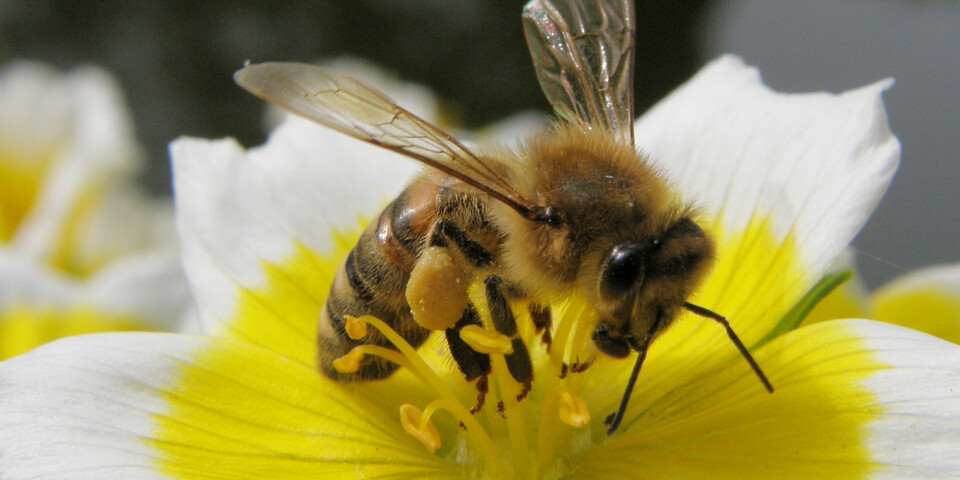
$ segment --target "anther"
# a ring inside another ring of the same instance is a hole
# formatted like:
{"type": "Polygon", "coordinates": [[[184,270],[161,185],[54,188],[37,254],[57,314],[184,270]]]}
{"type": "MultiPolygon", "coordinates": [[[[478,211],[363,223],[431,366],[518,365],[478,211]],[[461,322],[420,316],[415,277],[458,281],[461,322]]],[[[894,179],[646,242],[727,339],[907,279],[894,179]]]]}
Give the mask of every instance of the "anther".
{"type": "Polygon", "coordinates": [[[359,318],[386,338],[397,350],[370,344],[360,345],[354,348],[354,352],[381,357],[406,368],[422,381],[426,383],[440,398],[428,405],[422,413],[413,406],[401,407],[401,422],[406,431],[419,439],[429,451],[435,451],[440,445],[439,434],[428,421],[434,411],[439,408],[447,411],[465,427],[465,434],[477,449],[478,454],[486,465],[499,465],[500,459],[494,444],[482,426],[459,401],[457,397],[450,388],[433,370],[407,341],[387,324],[374,316],[364,316],[359,318]],[[420,440],[423,435],[428,441],[420,440]],[[411,408],[415,410],[405,412],[411,408]]]}
{"type": "Polygon", "coordinates": [[[362,340],[367,334],[367,323],[361,319],[348,315],[344,315],[345,323],[345,329],[347,336],[353,340],[362,340]]]}
{"type": "Polygon", "coordinates": [[[590,419],[590,415],[586,403],[582,398],[575,396],[568,391],[564,390],[560,395],[559,414],[560,419],[566,424],[573,427],[578,428],[582,427],[589,423],[590,419]]]}
{"type": "Polygon", "coordinates": [[[441,445],[441,441],[438,430],[428,418],[424,418],[421,410],[410,404],[402,404],[400,408],[401,425],[407,433],[417,439],[430,453],[434,453],[441,445]]]}
{"type": "Polygon", "coordinates": [[[460,338],[474,350],[479,353],[491,354],[494,353],[508,355],[513,353],[514,349],[510,338],[498,332],[486,329],[478,325],[466,325],[460,332],[460,338]]]}
{"type": "Polygon", "coordinates": [[[345,355],[337,359],[332,362],[333,367],[340,373],[345,374],[354,373],[358,371],[360,367],[360,364],[364,357],[364,353],[358,347],[355,348],[345,355]]]}

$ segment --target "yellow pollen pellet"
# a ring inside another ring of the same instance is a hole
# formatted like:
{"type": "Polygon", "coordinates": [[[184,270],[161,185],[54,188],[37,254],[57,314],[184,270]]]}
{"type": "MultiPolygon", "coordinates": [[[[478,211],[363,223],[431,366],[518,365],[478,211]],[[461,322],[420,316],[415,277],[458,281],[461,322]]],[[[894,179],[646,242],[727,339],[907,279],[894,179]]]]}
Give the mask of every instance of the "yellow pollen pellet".
{"type": "Polygon", "coordinates": [[[568,425],[576,428],[580,428],[589,423],[590,419],[590,415],[585,401],[581,398],[573,395],[568,391],[563,391],[560,395],[559,415],[562,421],[568,425]]]}
{"type": "Polygon", "coordinates": [[[337,359],[332,362],[333,367],[339,372],[344,374],[353,373],[359,370],[360,364],[364,357],[363,353],[355,348],[345,355],[337,359]]]}
{"type": "Polygon", "coordinates": [[[344,315],[345,321],[345,330],[349,338],[353,340],[362,340],[367,334],[367,324],[362,320],[349,315],[344,315]]]}
{"type": "Polygon", "coordinates": [[[496,353],[501,354],[508,355],[513,353],[512,342],[510,338],[500,333],[486,329],[478,325],[469,325],[460,330],[460,337],[465,342],[476,352],[488,354],[496,353]]]}
{"type": "Polygon", "coordinates": [[[441,445],[440,435],[438,431],[432,422],[428,421],[421,427],[421,422],[423,413],[420,409],[410,404],[402,404],[400,408],[401,425],[407,433],[417,439],[430,453],[434,453],[441,445]]]}
{"type": "Polygon", "coordinates": [[[416,262],[406,286],[405,295],[415,322],[424,328],[431,330],[445,330],[453,327],[462,316],[468,305],[466,274],[448,253],[447,248],[433,247],[426,247],[416,262]]]}

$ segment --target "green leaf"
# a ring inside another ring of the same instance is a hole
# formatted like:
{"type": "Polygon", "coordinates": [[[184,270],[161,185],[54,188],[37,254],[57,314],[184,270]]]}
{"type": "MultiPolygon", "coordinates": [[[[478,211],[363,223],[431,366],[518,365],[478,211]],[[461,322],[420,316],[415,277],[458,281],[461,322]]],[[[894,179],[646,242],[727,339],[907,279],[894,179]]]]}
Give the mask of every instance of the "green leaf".
{"type": "Polygon", "coordinates": [[[826,275],[816,284],[784,315],[771,331],[752,346],[751,350],[761,346],[781,335],[797,328],[818,303],[838,287],[845,283],[853,277],[854,272],[848,269],[826,275]]]}

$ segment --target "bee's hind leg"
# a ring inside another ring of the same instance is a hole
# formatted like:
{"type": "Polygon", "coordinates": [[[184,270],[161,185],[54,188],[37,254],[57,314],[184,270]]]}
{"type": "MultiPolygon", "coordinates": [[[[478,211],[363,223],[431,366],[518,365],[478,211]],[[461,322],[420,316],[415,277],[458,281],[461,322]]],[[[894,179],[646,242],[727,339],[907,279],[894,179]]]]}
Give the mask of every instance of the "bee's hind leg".
{"type": "MultiPolygon", "coordinates": [[[[486,295],[495,330],[511,339],[513,353],[505,355],[507,366],[512,377],[523,386],[517,397],[518,401],[526,397],[532,387],[533,369],[527,348],[519,336],[515,317],[510,307],[506,294],[509,287],[499,276],[491,276],[485,279],[486,295]]],[[[469,381],[475,378],[484,377],[490,372],[490,360],[488,355],[476,352],[460,338],[459,332],[465,325],[480,325],[479,317],[471,304],[454,327],[446,330],[447,341],[453,356],[469,381]]],[[[448,242],[454,244],[473,268],[480,269],[486,267],[493,263],[494,258],[481,244],[477,242],[450,220],[442,219],[433,226],[428,245],[434,248],[449,248],[448,242]]],[[[478,405],[473,409],[478,411],[485,399],[487,382],[485,378],[481,378],[477,383],[478,391],[478,405]]]]}
{"type": "Polygon", "coordinates": [[[471,263],[474,268],[482,268],[488,266],[493,263],[494,258],[486,248],[478,242],[473,239],[452,221],[445,219],[440,219],[434,226],[428,242],[430,246],[447,247],[447,238],[452,242],[463,255],[465,259],[471,263]]]}
{"type": "Polygon", "coordinates": [[[483,246],[471,238],[450,220],[442,219],[434,224],[428,236],[428,243],[419,254],[406,286],[405,297],[417,324],[429,330],[448,330],[453,329],[468,307],[468,289],[475,270],[487,266],[493,262],[493,257],[483,246]],[[463,256],[456,255],[453,251],[459,251],[463,256]]]}

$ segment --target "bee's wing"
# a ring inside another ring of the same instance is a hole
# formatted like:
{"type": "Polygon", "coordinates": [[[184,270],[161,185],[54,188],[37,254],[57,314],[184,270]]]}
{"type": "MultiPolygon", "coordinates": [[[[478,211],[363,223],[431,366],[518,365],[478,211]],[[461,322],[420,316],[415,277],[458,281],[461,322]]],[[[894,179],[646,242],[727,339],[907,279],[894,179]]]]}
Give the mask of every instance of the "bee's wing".
{"type": "Polygon", "coordinates": [[[448,134],[397,105],[382,93],[353,78],[313,65],[294,63],[265,63],[247,66],[234,74],[235,81],[248,91],[287,110],[354,137],[405,155],[457,178],[491,195],[531,219],[539,209],[536,205],[520,195],[499,173],[489,159],[476,155],[448,134]]]}
{"type": "Polygon", "coordinates": [[[560,117],[569,122],[579,123],[586,128],[605,128],[633,146],[633,91],[632,86],[634,30],[633,0],[572,0],[568,2],[553,2],[549,0],[532,0],[525,6],[523,14],[524,30],[542,89],[560,117]]]}

